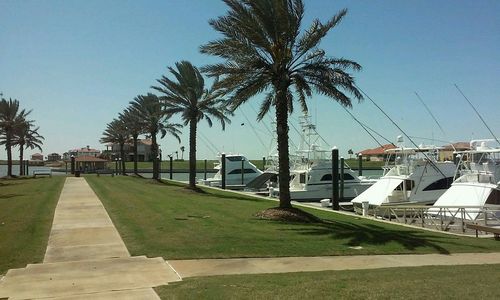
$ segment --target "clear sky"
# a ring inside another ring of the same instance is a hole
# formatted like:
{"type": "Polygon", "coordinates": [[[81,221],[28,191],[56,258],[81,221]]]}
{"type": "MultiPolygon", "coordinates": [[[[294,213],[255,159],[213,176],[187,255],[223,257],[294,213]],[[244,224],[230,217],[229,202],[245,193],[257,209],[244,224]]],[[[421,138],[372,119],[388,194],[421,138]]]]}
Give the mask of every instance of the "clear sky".
{"type": "MultiPolygon", "coordinates": [[[[219,0],[113,1],[106,0],[27,1],[0,0],[0,90],[6,98],[17,98],[25,109],[33,109],[32,116],[46,139],[43,149],[45,155],[88,145],[95,148],[104,149],[98,142],[106,125],[138,95],[153,91],[149,88],[178,60],[188,60],[198,67],[218,60],[199,53],[199,46],[218,37],[208,24],[208,20],[224,14],[227,7],[219,0]]],[[[308,26],[315,17],[325,21],[343,8],[350,10],[343,22],[324,39],[321,46],[330,56],[350,58],[361,64],[364,70],[354,74],[358,85],[380,105],[409,135],[451,141],[467,141],[473,138],[491,138],[487,130],[452,84],[457,83],[473,103],[496,134],[500,136],[500,0],[463,1],[451,0],[361,1],[304,0],[306,9],[304,25],[308,26]],[[444,128],[443,135],[415,94],[419,94],[444,128]]],[[[271,117],[262,124],[255,121],[255,111],[260,105],[260,96],[236,111],[231,125],[222,133],[219,124],[210,129],[203,120],[199,126],[198,159],[215,158],[213,147],[220,151],[246,154],[249,158],[259,158],[268,154],[271,135],[265,127],[270,127],[271,117]]],[[[321,135],[332,146],[336,145],[344,156],[350,147],[355,151],[378,146],[350,117],[336,102],[316,95],[309,102],[310,111],[321,135]]],[[[360,104],[355,102],[352,111],[361,121],[393,141],[400,132],[366,99],[360,104]]],[[[188,146],[188,131],[186,127],[180,145],[169,136],[160,141],[163,153],[177,151],[181,145],[188,146]]],[[[0,158],[5,158],[5,151],[0,151],[0,158]]]]}

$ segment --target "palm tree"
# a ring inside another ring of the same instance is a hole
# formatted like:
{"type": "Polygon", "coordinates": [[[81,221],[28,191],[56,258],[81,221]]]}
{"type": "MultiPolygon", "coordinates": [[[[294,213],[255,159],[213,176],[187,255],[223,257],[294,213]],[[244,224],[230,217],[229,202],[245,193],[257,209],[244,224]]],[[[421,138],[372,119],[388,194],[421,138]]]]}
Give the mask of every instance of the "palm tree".
{"type": "Polygon", "coordinates": [[[13,145],[19,146],[19,176],[25,175],[23,166],[24,156],[24,149],[34,149],[36,148],[42,151],[41,145],[43,144],[44,137],[38,133],[39,127],[33,128],[33,121],[24,120],[14,131],[13,145]]]}
{"type": "Polygon", "coordinates": [[[342,10],[324,24],[315,19],[308,30],[300,32],[304,11],[302,0],[224,0],[229,7],[227,15],[209,22],[212,27],[223,35],[221,39],[209,42],[201,47],[201,52],[223,58],[225,62],[206,66],[203,70],[210,76],[220,76],[221,79],[217,86],[230,96],[230,109],[235,109],[257,94],[268,92],[262,103],[257,119],[261,120],[269,111],[271,107],[275,108],[278,140],[279,172],[280,208],[291,208],[289,188],[288,114],[292,112],[295,99],[303,111],[307,112],[306,98],[311,97],[314,92],[330,97],[346,107],[352,107],[351,99],[344,93],[351,93],[360,101],[363,97],[354,84],[354,79],[347,71],[352,70],[360,70],[361,66],[353,61],[328,57],[318,46],[323,37],[342,20],[348,11],[342,10]]]}
{"type": "Polygon", "coordinates": [[[103,135],[100,140],[101,143],[110,143],[119,145],[121,162],[122,174],[126,175],[125,174],[124,144],[129,141],[129,134],[126,127],[126,124],[122,118],[114,119],[109,123],[108,123],[106,128],[103,133],[103,135]]]}
{"type": "Polygon", "coordinates": [[[162,139],[168,133],[176,138],[180,142],[180,136],[182,125],[180,124],[167,122],[168,116],[163,109],[160,99],[154,94],[149,93],[146,95],[140,95],[135,98],[134,101],[130,102],[131,106],[136,112],[144,129],[152,139],[151,151],[153,156],[153,179],[159,180],[158,153],[159,155],[157,140],[157,134],[160,133],[162,139]]]}
{"type": "Polygon", "coordinates": [[[230,123],[229,119],[226,115],[231,114],[224,104],[225,102],[214,88],[205,89],[204,80],[199,70],[187,61],[176,62],[176,70],[170,66],[168,69],[175,78],[176,81],[171,80],[165,76],[156,81],[161,85],[158,87],[151,87],[165,95],[161,98],[165,103],[165,111],[169,114],[180,114],[185,126],[189,124],[190,129],[189,146],[189,188],[196,189],[196,141],[197,125],[202,119],[206,119],[209,126],[212,127],[212,118],[219,120],[224,131],[226,122],[230,123]]]}
{"type": "Polygon", "coordinates": [[[134,174],[138,174],[137,170],[138,156],[138,136],[143,133],[144,129],[143,130],[143,125],[138,114],[138,111],[132,107],[128,107],[124,112],[120,114],[120,119],[122,119],[125,123],[126,128],[133,141],[134,163],[134,174]]]}
{"type": "Polygon", "coordinates": [[[184,159],[183,160],[183,156],[185,149],[185,147],[183,146],[180,147],[181,154],[181,158],[182,162],[184,159]]]}
{"type": "Polygon", "coordinates": [[[15,99],[13,100],[11,99],[7,100],[2,98],[0,102],[0,127],[2,136],[0,144],[5,145],[7,156],[8,165],[7,172],[7,177],[12,177],[12,150],[14,135],[15,130],[23,123],[31,111],[19,110],[19,101],[15,99]]]}

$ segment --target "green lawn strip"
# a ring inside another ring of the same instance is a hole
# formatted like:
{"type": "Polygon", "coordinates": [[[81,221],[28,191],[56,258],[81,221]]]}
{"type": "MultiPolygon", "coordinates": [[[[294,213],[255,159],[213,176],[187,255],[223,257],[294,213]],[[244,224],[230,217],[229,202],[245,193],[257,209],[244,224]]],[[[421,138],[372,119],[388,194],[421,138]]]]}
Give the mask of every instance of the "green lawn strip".
{"type": "Polygon", "coordinates": [[[58,176],[48,178],[5,180],[0,180],[0,274],[4,274],[8,269],[24,267],[30,263],[38,263],[42,261],[44,256],[53,219],[55,208],[66,177],[58,176]]]}
{"type": "Polygon", "coordinates": [[[394,268],[364,270],[310,272],[275,274],[243,275],[200,277],[186,278],[182,281],[155,288],[161,299],[302,299],[306,298],[311,299],[461,299],[500,299],[498,284],[500,277],[500,265],[464,265],[462,266],[437,266],[394,268]]]}
{"type": "Polygon", "coordinates": [[[159,256],[169,259],[253,257],[306,256],[374,254],[478,252],[500,251],[500,243],[491,239],[479,239],[468,237],[460,237],[378,222],[353,216],[349,216],[311,209],[304,209],[326,220],[324,224],[294,224],[261,220],[253,216],[256,212],[278,205],[274,201],[238,195],[233,193],[207,189],[205,194],[198,194],[186,189],[180,184],[159,184],[149,180],[126,177],[100,177],[90,176],[86,179],[102,201],[131,253],[135,255],[159,256]],[[349,247],[362,246],[359,250],[349,247]]]}

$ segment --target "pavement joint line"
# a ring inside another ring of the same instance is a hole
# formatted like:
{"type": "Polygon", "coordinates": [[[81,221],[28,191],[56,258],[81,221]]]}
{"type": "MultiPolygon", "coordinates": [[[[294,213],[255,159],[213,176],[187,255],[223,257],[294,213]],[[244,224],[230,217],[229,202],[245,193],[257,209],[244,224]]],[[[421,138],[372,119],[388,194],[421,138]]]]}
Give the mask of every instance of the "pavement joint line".
{"type": "Polygon", "coordinates": [[[175,273],[178,277],[181,282],[183,278],[182,277],[172,265],[166,260],[165,261],[165,262],[175,273]]]}

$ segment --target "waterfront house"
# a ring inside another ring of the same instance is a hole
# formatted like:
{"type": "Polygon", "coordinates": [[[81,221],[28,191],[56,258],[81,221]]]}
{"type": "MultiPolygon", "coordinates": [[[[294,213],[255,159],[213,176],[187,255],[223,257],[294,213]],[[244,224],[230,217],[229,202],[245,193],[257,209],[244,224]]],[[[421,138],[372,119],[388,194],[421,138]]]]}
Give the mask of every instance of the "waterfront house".
{"type": "Polygon", "coordinates": [[[384,161],[387,155],[385,151],[386,150],[396,148],[396,146],[392,144],[385,144],[380,147],[369,149],[364,150],[357,153],[357,155],[362,154],[363,158],[368,161],[384,161]]]}
{"type": "Polygon", "coordinates": [[[36,153],[31,156],[31,160],[38,161],[43,161],[44,157],[43,154],[37,153],[36,153]]]}
{"type": "MultiPolygon", "coordinates": [[[[151,150],[152,140],[150,139],[138,139],[138,146],[137,151],[138,161],[152,161],[153,158],[151,150]]],[[[125,157],[126,161],[134,161],[133,141],[124,145],[125,157]]],[[[120,148],[119,144],[106,144],[106,151],[111,153],[112,157],[120,157],[120,148]]]]}
{"type": "Polygon", "coordinates": [[[47,161],[51,162],[56,161],[60,161],[62,159],[61,155],[60,155],[57,153],[52,153],[48,155],[47,156],[47,161]]]}

